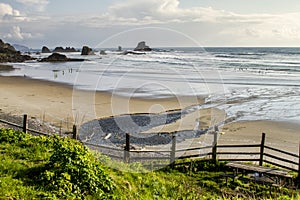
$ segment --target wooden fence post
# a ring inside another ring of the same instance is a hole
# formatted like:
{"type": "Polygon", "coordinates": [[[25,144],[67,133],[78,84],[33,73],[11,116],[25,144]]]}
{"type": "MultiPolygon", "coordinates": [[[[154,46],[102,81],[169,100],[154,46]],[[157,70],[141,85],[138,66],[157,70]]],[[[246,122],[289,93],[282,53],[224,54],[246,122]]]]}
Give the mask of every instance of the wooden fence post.
{"type": "Polygon", "coordinates": [[[172,143],[170,155],[170,164],[173,168],[174,166],[175,160],[176,146],[176,135],[172,134],[172,143]]]}
{"type": "Polygon", "coordinates": [[[73,136],[73,139],[77,140],[77,128],[75,124],[74,123],[72,132],[73,136]]]}
{"type": "Polygon", "coordinates": [[[265,133],[262,133],[261,143],[260,150],[260,155],[259,166],[262,166],[263,164],[263,157],[264,153],[265,139],[265,133]]]}
{"type": "Polygon", "coordinates": [[[27,122],[27,114],[24,114],[23,119],[23,132],[26,133],[27,131],[27,125],[28,127],[27,122]]]}
{"type": "Polygon", "coordinates": [[[212,159],[215,164],[217,160],[217,142],[218,132],[216,126],[214,132],[214,137],[212,151],[212,159]]]}
{"type": "Polygon", "coordinates": [[[130,134],[128,133],[126,133],[126,142],[124,150],[124,161],[125,163],[129,163],[130,161],[130,134]]]}

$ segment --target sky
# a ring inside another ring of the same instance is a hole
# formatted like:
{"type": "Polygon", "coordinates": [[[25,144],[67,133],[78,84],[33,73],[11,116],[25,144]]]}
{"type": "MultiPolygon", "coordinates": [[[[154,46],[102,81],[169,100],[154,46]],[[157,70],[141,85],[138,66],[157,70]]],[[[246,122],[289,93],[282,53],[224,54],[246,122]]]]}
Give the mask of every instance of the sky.
{"type": "Polygon", "coordinates": [[[139,41],[146,41],[150,47],[192,47],[225,46],[282,46],[287,47],[300,46],[300,0],[294,0],[206,0],[91,0],[87,1],[79,0],[0,0],[0,38],[8,43],[25,45],[31,48],[40,48],[45,45],[51,48],[58,46],[70,46],[79,47],[86,45],[93,47],[135,47],[139,41]]]}

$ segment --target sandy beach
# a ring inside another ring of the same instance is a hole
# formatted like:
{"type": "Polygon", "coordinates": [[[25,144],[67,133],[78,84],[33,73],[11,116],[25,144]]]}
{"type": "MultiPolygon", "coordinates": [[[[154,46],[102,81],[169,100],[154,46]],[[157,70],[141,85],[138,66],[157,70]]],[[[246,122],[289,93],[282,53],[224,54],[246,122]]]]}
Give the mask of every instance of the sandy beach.
{"type": "MultiPolygon", "coordinates": [[[[189,106],[203,103],[203,99],[194,97],[183,97],[160,99],[147,99],[123,97],[104,92],[87,91],[74,89],[73,86],[41,80],[31,79],[24,77],[8,77],[0,76],[0,106],[1,112],[17,115],[28,114],[30,118],[35,118],[58,126],[61,124],[66,130],[71,128],[74,123],[79,125],[90,120],[111,116],[133,113],[157,113],[169,110],[184,108],[189,106]]],[[[246,121],[230,123],[221,128],[222,135],[219,138],[219,143],[232,144],[247,144],[260,142],[262,132],[267,133],[266,143],[298,154],[298,146],[300,138],[300,125],[286,122],[264,121],[246,121]]],[[[175,123],[160,127],[159,130],[168,131],[191,129],[195,126],[195,122],[200,121],[203,126],[208,127],[212,120],[218,120],[220,121],[226,117],[224,112],[216,109],[199,110],[199,113],[192,113],[175,123]]]]}
{"type": "Polygon", "coordinates": [[[186,107],[192,105],[200,104],[204,100],[200,98],[190,97],[167,98],[161,99],[147,99],[124,97],[118,96],[110,93],[80,90],[75,89],[69,85],[42,80],[31,79],[22,77],[8,77],[0,76],[0,89],[1,93],[0,102],[0,107],[2,112],[9,113],[16,115],[28,114],[29,117],[42,119],[44,121],[50,122],[54,124],[58,124],[62,123],[64,127],[69,126],[75,123],[79,125],[87,121],[99,118],[132,113],[156,113],[168,110],[172,110],[186,107]]]}

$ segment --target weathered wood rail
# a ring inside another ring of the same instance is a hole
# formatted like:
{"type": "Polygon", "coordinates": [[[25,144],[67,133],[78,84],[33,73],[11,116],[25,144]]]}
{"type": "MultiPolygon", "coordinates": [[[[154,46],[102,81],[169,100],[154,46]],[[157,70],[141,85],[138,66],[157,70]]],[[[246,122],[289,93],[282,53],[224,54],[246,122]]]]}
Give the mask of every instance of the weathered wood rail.
{"type": "MultiPolygon", "coordinates": [[[[219,145],[217,142],[218,133],[216,130],[214,134],[214,139],[211,145],[182,149],[176,149],[176,134],[169,135],[172,137],[171,147],[167,150],[135,150],[131,149],[130,138],[130,134],[125,134],[126,140],[124,149],[122,148],[110,147],[105,145],[101,145],[84,142],[82,143],[84,144],[92,149],[102,152],[102,154],[106,155],[114,159],[121,160],[128,163],[131,162],[141,162],[157,160],[164,161],[172,166],[176,160],[179,160],[189,158],[196,158],[209,159],[215,161],[247,161],[258,162],[259,166],[261,166],[265,163],[270,164],[285,169],[296,172],[298,172],[298,179],[300,179],[300,142],[299,145],[299,155],[266,145],[265,146],[266,134],[262,133],[261,144],[236,144],[232,145],[224,144],[219,145]],[[184,152],[185,154],[177,156],[177,154],[184,152]],[[202,153],[205,149],[210,151],[202,153]],[[248,151],[242,151],[242,149],[248,149],[248,151]]],[[[20,125],[3,120],[0,119],[0,122],[20,129],[24,132],[28,131],[35,134],[47,136],[48,134],[28,128],[28,121],[26,113],[23,118],[23,124],[20,125]]],[[[77,128],[74,124],[72,132],[72,137],[77,140],[77,128]]]]}

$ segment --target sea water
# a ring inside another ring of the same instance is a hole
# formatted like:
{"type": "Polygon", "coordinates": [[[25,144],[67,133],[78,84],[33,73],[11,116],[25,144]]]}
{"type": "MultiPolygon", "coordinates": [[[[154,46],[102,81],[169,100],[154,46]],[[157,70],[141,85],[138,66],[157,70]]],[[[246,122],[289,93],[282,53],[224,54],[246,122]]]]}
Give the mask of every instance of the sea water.
{"type": "MultiPolygon", "coordinates": [[[[67,57],[88,59],[84,62],[48,63],[35,62],[13,63],[15,71],[1,72],[1,75],[10,76],[24,76],[36,79],[42,79],[70,84],[77,88],[95,91],[106,91],[116,94],[130,97],[151,98],[164,98],[174,96],[202,96],[206,98],[206,103],[215,105],[219,108],[225,110],[228,116],[233,116],[240,120],[276,120],[300,123],[300,48],[171,48],[160,48],[140,55],[130,54],[124,55],[112,49],[106,50],[107,55],[101,55],[97,52],[91,56],[82,56],[78,53],[66,53],[67,57]]],[[[50,54],[33,55],[39,59],[50,55],[50,54]]]]}

